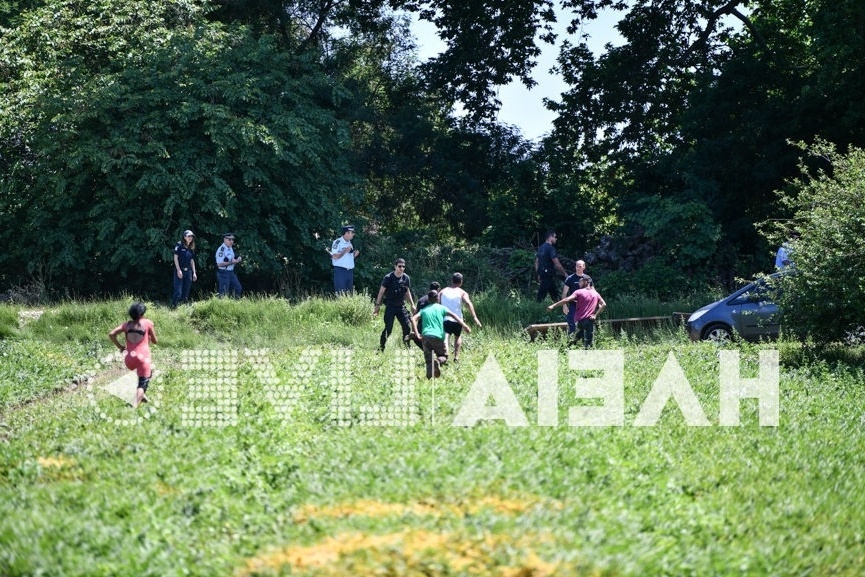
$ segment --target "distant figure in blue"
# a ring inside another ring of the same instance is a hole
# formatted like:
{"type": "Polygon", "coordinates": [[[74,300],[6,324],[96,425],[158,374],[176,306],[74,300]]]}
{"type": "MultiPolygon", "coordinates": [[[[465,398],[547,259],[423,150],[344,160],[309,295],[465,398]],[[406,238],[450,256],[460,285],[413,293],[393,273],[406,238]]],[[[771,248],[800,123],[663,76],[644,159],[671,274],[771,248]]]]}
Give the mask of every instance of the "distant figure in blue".
{"type": "Polygon", "coordinates": [[[174,249],[173,260],[174,264],[173,289],[171,304],[172,308],[180,304],[188,301],[192,283],[197,280],[197,274],[195,260],[195,243],[193,231],[187,229],[183,234],[183,239],[177,243],[174,249]]]}
{"type": "Polygon", "coordinates": [[[790,234],[790,239],[782,244],[779,248],[776,254],[775,265],[776,270],[781,270],[786,268],[795,266],[792,261],[793,243],[800,238],[799,233],[794,231],[790,234]]]}
{"type": "Polygon", "coordinates": [[[545,241],[538,249],[535,260],[535,270],[539,279],[539,286],[536,299],[538,303],[542,302],[548,294],[553,301],[557,301],[559,297],[556,284],[556,278],[557,274],[561,275],[564,279],[566,273],[558,258],[555,246],[557,239],[557,235],[555,231],[549,230],[545,236],[545,241]]]}

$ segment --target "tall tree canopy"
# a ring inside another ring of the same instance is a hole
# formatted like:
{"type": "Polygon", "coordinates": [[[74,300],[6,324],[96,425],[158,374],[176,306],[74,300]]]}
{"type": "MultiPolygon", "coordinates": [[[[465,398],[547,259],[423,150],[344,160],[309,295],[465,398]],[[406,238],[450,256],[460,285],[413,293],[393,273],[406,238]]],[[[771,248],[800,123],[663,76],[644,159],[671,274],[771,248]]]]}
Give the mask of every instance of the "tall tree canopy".
{"type": "Polygon", "coordinates": [[[165,269],[173,242],[185,227],[200,231],[199,248],[204,259],[219,244],[222,230],[235,230],[251,268],[273,278],[286,266],[298,266],[312,250],[321,251],[314,233],[324,223],[337,223],[341,201],[358,196],[360,189],[352,170],[349,127],[342,107],[350,100],[344,88],[306,58],[278,49],[271,36],[254,36],[246,27],[205,21],[207,6],[184,2],[133,2],[65,0],[28,13],[22,24],[5,35],[2,51],[4,104],[0,118],[0,158],[2,162],[0,220],[5,231],[14,230],[16,240],[2,256],[3,268],[22,261],[48,279],[89,279],[69,286],[78,290],[140,288],[139,280],[165,269]]]}
{"type": "Polygon", "coordinates": [[[773,191],[796,172],[797,151],[787,142],[825,135],[838,144],[862,143],[862,130],[863,11],[854,1],[743,0],[655,1],[618,2],[605,0],[573,4],[579,18],[591,18],[599,8],[619,9],[624,14],[617,27],[626,42],[595,55],[581,39],[565,43],[558,64],[569,87],[550,107],[558,113],[554,137],[562,147],[585,159],[581,169],[591,181],[603,184],[616,200],[619,221],[634,234],[645,234],[669,263],[703,267],[710,263],[743,276],[767,268],[769,250],[752,224],[765,218],[785,218],[789,211],[776,203],[773,191]],[[671,219],[669,207],[692,207],[691,233],[688,229],[683,215],[671,219]]]}
{"type": "Polygon", "coordinates": [[[172,244],[184,227],[198,230],[200,258],[208,258],[224,229],[236,231],[251,275],[270,289],[288,274],[325,278],[324,239],[348,217],[387,235],[425,229],[435,241],[477,240],[518,244],[549,225],[566,231],[561,243],[568,252],[586,251],[602,234],[629,235],[648,246],[649,264],[691,275],[750,274],[769,261],[769,248],[751,223],[790,215],[771,193],[796,173],[796,150],[787,143],[821,135],[840,146],[865,146],[862,113],[865,14],[855,0],[700,0],[688,3],[675,0],[199,0],[150,3],[139,0],[8,0],[0,3],[0,228],[17,241],[0,254],[0,283],[8,284],[29,273],[76,291],[139,290],[166,271],[172,244]],[[492,120],[499,105],[496,87],[514,80],[532,86],[532,70],[543,42],[552,42],[554,19],[572,19],[557,68],[569,86],[549,107],[559,115],[552,136],[537,146],[492,120]],[[602,10],[619,10],[623,43],[595,55],[577,31],[602,10]],[[417,61],[406,14],[435,23],[446,49],[425,64],[417,61]],[[458,117],[452,112],[458,103],[467,113],[458,117]]]}

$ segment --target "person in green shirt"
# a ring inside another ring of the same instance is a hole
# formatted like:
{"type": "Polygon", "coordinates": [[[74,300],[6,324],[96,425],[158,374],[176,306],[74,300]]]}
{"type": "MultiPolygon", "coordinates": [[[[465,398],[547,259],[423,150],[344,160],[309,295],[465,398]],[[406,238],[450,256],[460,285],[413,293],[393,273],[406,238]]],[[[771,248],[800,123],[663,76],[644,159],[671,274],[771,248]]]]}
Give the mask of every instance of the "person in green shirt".
{"type": "Polygon", "coordinates": [[[445,339],[444,321],[447,316],[460,324],[466,332],[470,333],[471,329],[463,320],[439,303],[439,292],[432,289],[427,295],[429,304],[410,318],[415,332],[419,333],[417,322],[421,321],[422,330],[421,335],[426,368],[426,375],[428,379],[440,376],[440,366],[447,362],[447,353],[445,339]]]}

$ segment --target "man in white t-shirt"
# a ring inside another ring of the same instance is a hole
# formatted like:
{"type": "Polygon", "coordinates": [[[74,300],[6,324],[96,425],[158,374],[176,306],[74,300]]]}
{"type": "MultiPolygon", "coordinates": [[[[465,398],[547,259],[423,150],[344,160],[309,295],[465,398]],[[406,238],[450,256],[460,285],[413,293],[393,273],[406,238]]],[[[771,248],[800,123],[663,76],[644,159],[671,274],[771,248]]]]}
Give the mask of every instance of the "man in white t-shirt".
{"type": "MultiPolygon", "coordinates": [[[[452,285],[441,290],[439,294],[440,303],[456,316],[461,321],[463,318],[463,302],[467,306],[473,318],[475,325],[479,327],[482,326],[477,316],[472,302],[467,292],[461,288],[463,281],[463,275],[457,272],[452,275],[452,285]]],[[[454,352],[453,359],[457,363],[462,343],[462,332],[463,324],[450,320],[444,320],[444,326],[447,342],[447,335],[453,335],[454,339],[454,352]]]]}
{"type": "Polygon", "coordinates": [[[353,290],[353,272],[355,265],[354,259],[358,256],[359,250],[354,249],[352,243],[355,233],[355,227],[351,225],[342,226],[342,236],[333,241],[331,248],[329,252],[332,260],[333,270],[334,291],[337,295],[351,293],[353,290]]]}

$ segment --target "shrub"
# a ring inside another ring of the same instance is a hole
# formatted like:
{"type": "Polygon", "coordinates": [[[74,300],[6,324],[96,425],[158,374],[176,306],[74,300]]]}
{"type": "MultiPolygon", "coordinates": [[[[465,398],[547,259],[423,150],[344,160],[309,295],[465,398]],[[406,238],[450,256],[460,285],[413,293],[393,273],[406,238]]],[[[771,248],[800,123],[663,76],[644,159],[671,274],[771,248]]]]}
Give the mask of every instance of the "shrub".
{"type": "Polygon", "coordinates": [[[801,236],[790,244],[797,274],[783,278],[784,289],[780,301],[784,314],[785,327],[801,339],[809,337],[818,345],[841,341],[865,322],[865,253],[865,213],[863,206],[865,191],[865,151],[853,147],[845,154],[839,153],[833,144],[819,141],[810,146],[798,144],[806,154],[820,163],[817,169],[803,159],[800,163],[800,176],[778,193],[781,203],[793,213],[793,223],[771,222],[762,224],[767,238],[777,246],[786,239],[792,225],[801,236]]]}

